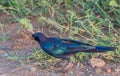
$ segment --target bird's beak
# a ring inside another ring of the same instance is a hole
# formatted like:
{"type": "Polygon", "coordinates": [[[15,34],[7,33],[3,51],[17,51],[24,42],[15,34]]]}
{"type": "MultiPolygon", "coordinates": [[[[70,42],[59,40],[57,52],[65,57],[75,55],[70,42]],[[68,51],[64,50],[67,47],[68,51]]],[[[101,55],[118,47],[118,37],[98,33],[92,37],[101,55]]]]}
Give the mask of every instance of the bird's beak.
{"type": "Polygon", "coordinates": [[[32,34],[32,37],[35,39],[33,40],[39,41],[39,39],[36,35],[32,34]]]}
{"type": "Polygon", "coordinates": [[[36,36],[33,34],[32,33],[32,37],[36,40],[36,36]]]}

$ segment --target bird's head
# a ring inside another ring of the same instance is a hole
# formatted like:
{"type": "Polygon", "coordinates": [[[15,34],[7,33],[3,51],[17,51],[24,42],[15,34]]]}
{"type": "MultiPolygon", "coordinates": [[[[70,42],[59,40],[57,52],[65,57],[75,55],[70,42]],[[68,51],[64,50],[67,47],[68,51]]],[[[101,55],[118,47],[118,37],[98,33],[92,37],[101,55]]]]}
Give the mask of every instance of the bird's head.
{"type": "Polygon", "coordinates": [[[32,36],[36,41],[40,42],[44,42],[46,40],[46,36],[42,33],[40,32],[36,32],[32,34],[32,36]]]}

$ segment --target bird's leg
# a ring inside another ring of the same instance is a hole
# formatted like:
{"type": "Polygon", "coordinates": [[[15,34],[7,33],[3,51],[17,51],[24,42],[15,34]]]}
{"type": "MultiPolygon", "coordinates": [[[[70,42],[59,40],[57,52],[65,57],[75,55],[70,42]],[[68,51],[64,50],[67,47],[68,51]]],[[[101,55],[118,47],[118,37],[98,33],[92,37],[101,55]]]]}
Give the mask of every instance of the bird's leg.
{"type": "MultiPolygon", "coordinates": [[[[57,56],[57,58],[62,58],[64,61],[64,59],[67,60],[67,64],[66,62],[65,66],[63,66],[63,67],[60,71],[60,72],[64,72],[72,68],[74,64],[72,63],[70,57],[69,56],[65,56],[61,55],[63,56],[57,56]]],[[[62,60],[58,62],[54,65],[56,66],[57,65],[58,66],[62,61],[62,60]]]]}
{"type": "MultiPolygon", "coordinates": [[[[61,59],[59,62],[55,63],[54,67],[55,65],[55,67],[59,67],[61,62],[63,61],[61,59]]],[[[63,56],[56,56],[56,58],[60,58],[64,60],[65,59],[67,59],[63,56]]]]}
{"type": "Polygon", "coordinates": [[[61,62],[63,61],[61,60],[53,65],[55,66],[53,67],[59,67],[61,62]]]}
{"type": "Polygon", "coordinates": [[[70,70],[72,67],[73,69],[74,64],[72,62],[68,62],[68,64],[67,62],[65,66],[62,70],[62,72],[64,72],[70,70]]]}
{"type": "Polygon", "coordinates": [[[70,70],[73,66],[74,64],[70,61],[70,57],[68,57],[66,58],[67,62],[66,64],[61,70],[61,72],[64,72],[70,70]]]}

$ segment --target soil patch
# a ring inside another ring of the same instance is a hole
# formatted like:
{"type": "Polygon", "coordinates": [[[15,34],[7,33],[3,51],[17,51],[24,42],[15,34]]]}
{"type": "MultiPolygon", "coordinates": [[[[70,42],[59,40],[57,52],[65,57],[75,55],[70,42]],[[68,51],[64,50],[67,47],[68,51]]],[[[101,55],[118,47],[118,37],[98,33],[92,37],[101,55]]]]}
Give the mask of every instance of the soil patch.
{"type": "MultiPolygon", "coordinates": [[[[39,66],[39,64],[36,65],[36,62],[31,62],[33,63],[32,64],[25,62],[27,61],[20,62],[18,59],[17,61],[8,59],[5,57],[9,54],[7,53],[13,52],[17,54],[22,57],[23,54],[28,54],[33,52],[30,51],[33,51],[33,48],[40,48],[39,44],[35,41],[33,39],[31,36],[31,33],[27,31],[26,32],[22,32],[18,33],[18,29],[19,25],[18,23],[8,23],[10,24],[5,24],[4,28],[3,26],[4,32],[4,33],[1,33],[0,32],[0,36],[3,36],[5,32],[9,32],[5,35],[9,37],[8,40],[4,41],[1,40],[0,43],[0,76],[119,76],[120,72],[120,64],[119,64],[112,62],[107,62],[106,60],[106,64],[105,67],[110,69],[113,71],[110,74],[103,70],[99,68],[94,68],[90,66],[88,62],[85,63],[87,64],[79,63],[75,64],[73,68],[72,68],[67,72],[63,73],[61,72],[57,72],[58,69],[62,69],[62,67],[57,68],[52,66],[50,68],[46,68],[44,69],[39,66]]],[[[36,30],[40,29],[38,30],[45,32],[45,34],[49,35],[49,31],[48,29],[44,29],[44,27],[40,27],[38,21],[37,22],[37,17],[33,18],[31,18],[31,23],[35,26],[33,27],[38,29],[36,30]]],[[[0,21],[4,22],[6,19],[7,21],[9,16],[4,16],[4,15],[0,17],[0,21]]],[[[63,66],[68,62],[63,62],[60,64],[63,66]]],[[[41,63],[39,62],[37,62],[37,63],[41,63]]],[[[1,32],[1,29],[0,31],[1,32]]]]}

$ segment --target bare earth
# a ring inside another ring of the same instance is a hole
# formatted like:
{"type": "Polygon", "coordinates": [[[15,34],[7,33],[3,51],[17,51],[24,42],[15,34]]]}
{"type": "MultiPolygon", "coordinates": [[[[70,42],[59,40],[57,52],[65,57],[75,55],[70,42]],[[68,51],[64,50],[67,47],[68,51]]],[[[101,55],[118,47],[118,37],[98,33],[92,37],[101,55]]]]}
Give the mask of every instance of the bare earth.
{"type": "MultiPolygon", "coordinates": [[[[33,48],[37,48],[40,49],[40,48],[39,44],[32,39],[31,34],[32,33],[26,32],[22,33],[24,32],[17,33],[18,31],[19,24],[17,23],[9,23],[10,16],[8,16],[0,14],[0,22],[4,23],[6,25],[3,27],[4,33],[7,33],[7,37],[8,35],[9,39],[5,41],[1,40],[0,41],[0,76],[119,76],[120,72],[120,64],[118,63],[107,61],[103,60],[105,61],[105,65],[104,67],[108,69],[106,70],[110,69],[110,72],[100,68],[94,68],[88,63],[89,61],[84,64],[83,63],[79,63],[75,64],[73,68],[69,69],[69,71],[65,72],[66,73],[55,71],[62,67],[57,68],[52,66],[44,69],[39,66],[40,65],[38,64],[42,62],[37,62],[25,61],[23,59],[22,63],[21,61],[8,58],[8,56],[10,53],[14,53],[19,57],[21,58],[24,55],[28,55],[32,53],[33,52],[33,48]],[[32,63],[27,63],[30,62],[32,63]]],[[[40,28],[40,26],[38,22],[36,17],[32,18],[31,19],[32,22],[30,22],[34,25],[34,29],[39,30],[41,30],[47,34],[48,30],[47,30],[44,28],[40,28]]],[[[0,30],[0,36],[1,38],[4,34],[1,32],[1,28],[0,30]]],[[[67,63],[65,61],[61,63],[63,64],[67,63]]]]}

